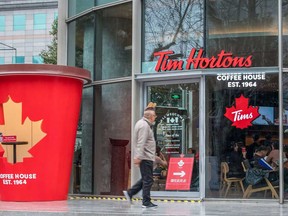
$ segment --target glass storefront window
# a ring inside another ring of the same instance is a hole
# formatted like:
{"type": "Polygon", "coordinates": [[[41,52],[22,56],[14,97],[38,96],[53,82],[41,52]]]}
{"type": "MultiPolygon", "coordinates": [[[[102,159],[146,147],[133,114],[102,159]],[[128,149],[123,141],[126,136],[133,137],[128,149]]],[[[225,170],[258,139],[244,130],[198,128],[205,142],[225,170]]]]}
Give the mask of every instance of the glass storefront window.
{"type": "MultiPolygon", "coordinates": [[[[216,76],[211,76],[207,77],[206,82],[207,89],[206,90],[206,117],[207,121],[206,138],[206,196],[216,198],[243,198],[243,192],[237,183],[232,184],[231,188],[226,189],[228,185],[224,178],[225,173],[222,165],[226,163],[229,169],[226,177],[236,177],[242,179],[245,190],[249,185],[244,178],[246,174],[242,162],[247,162],[252,167],[258,167],[259,155],[266,158],[273,149],[272,143],[278,143],[279,134],[278,107],[278,74],[265,74],[265,79],[256,81],[257,86],[247,88],[243,87],[234,88],[228,87],[228,81],[219,81],[216,76]],[[249,114],[255,111],[255,118],[244,127],[237,126],[237,120],[243,118],[245,110],[249,109],[249,114]],[[232,120],[225,116],[231,107],[235,108],[232,120]],[[259,153],[263,145],[266,149],[266,153],[264,150],[259,153]],[[243,96],[243,100],[237,100],[243,96]],[[256,110],[258,109],[258,116],[256,110]]],[[[247,194],[246,198],[265,198],[263,193],[255,193],[247,194]]],[[[278,175],[278,170],[270,180],[274,182],[278,175]]],[[[268,190],[266,198],[271,198],[271,191],[268,190]]],[[[244,73],[238,76],[244,77],[244,73]]]]}
{"type": "Polygon", "coordinates": [[[288,66],[288,27],[287,29],[288,23],[288,4],[283,4],[283,9],[282,13],[283,17],[282,22],[283,20],[283,36],[282,40],[283,46],[282,45],[283,55],[283,66],[287,68],[288,66]]]}
{"type": "Polygon", "coordinates": [[[284,198],[287,199],[288,197],[288,159],[288,119],[287,115],[288,117],[288,73],[286,72],[287,73],[283,73],[283,109],[284,113],[283,120],[284,121],[283,124],[284,139],[283,144],[284,144],[283,148],[284,154],[283,156],[284,160],[284,166],[283,164],[284,170],[284,198]]]}
{"type": "Polygon", "coordinates": [[[232,1],[234,2],[223,0],[207,0],[207,10],[206,14],[207,18],[207,33],[206,52],[208,56],[216,55],[221,50],[231,52],[236,56],[242,56],[253,55],[253,63],[252,67],[271,66],[278,66],[278,31],[277,24],[278,22],[277,1],[270,0],[256,1],[232,1]]]}
{"type": "Polygon", "coordinates": [[[94,80],[104,80],[123,77],[131,76],[132,66],[132,3],[127,3],[99,10],[95,12],[80,18],[73,22],[69,23],[69,35],[76,35],[73,37],[69,37],[68,45],[68,64],[78,67],[87,69],[94,72],[92,78],[94,80]]]}
{"type": "Polygon", "coordinates": [[[120,0],[80,0],[82,1],[76,0],[69,0],[69,17],[73,16],[84,11],[93,7],[94,6],[98,6],[102,5],[119,1],[120,0]]]}
{"type": "Polygon", "coordinates": [[[132,4],[128,3],[96,11],[96,51],[95,55],[96,61],[96,80],[103,80],[122,77],[131,76],[132,66],[132,4]]]}
{"type": "MultiPolygon", "coordinates": [[[[93,13],[83,17],[77,20],[70,23],[68,29],[70,37],[68,39],[68,65],[74,66],[86,69],[92,72],[94,71],[94,37],[95,33],[94,26],[94,17],[93,13]],[[74,37],[71,36],[74,35],[74,37]]],[[[93,72],[91,76],[93,80],[93,72]]]]}
{"type": "Polygon", "coordinates": [[[119,1],[117,0],[96,0],[95,6],[96,5],[97,6],[110,3],[119,1]]]}
{"type": "Polygon", "coordinates": [[[109,84],[95,87],[95,142],[94,170],[95,194],[109,195],[123,195],[122,191],[128,187],[128,182],[131,160],[131,156],[130,152],[131,146],[130,140],[131,136],[131,82],[120,82],[122,83],[109,84]]]}
{"type": "Polygon", "coordinates": [[[93,192],[93,148],[93,118],[94,114],[93,105],[93,89],[94,88],[90,87],[83,90],[82,102],[81,111],[79,118],[74,153],[74,160],[72,173],[73,173],[72,183],[73,187],[73,193],[81,193],[92,194],[93,192]]]}
{"type": "MultiPolygon", "coordinates": [[[[73,171],[73,193],[85,193],[89,194],[93,193],[93,122],[93,118],[94,114],[93,107],[94,95],[93,88],[91,87],[83,90],[81,114],[79,120],[77,134],[77,138],[75,144],[75,149],[73,171]]],[[[93,14],[90,14],[68,24],[68,29],[70,37],[68,39],[68,65],[84,68],[92,72],[91,77],[93,80],[94,56],[94,18],[93,14]]]]}
{"type": "Polygon", "coordinates": [[[156,155],[167,161],[168,165],[166,166],[155,164],[153,173],[154,183],[152,187],[152,191],[174,191],[195,192],[199,192],[199,184],[200,180],[199,175],[199,84],[197,81],[196,83],[168,84],[152,86],[148,86],[148,102],[151,101],[157,104],[156,111],[157,119],[154,127],[154,131],[157,148],[156,155]],[[172,175],[171,178],[167,179],[167,173],[169,169],[171,158],[181,158],[181,153],[184,157],[192,158],[194,159],[194,163],[190,170],[186,170],[185,175],[178,178],[172,175]],[[186,184],[187,188],[183,190],[175,182],[179,180],[182,184],[186,184]],[[192,178],[190,180],[185,178],[191,174],[192,178]]]}
{"type": "Polygon", "coordinates": [[[81,12],[93,7],[95,4],[95,0],[80,0],[82,1],[76,0],[68,0],[68,6],[69,4],[68,9],[69,17],[73,16],[81,12]]]}
{"type": "MultiPolygon", "coordinates": [[[[129,150],[130,152],[131,122],[131,82],[122,82],[124,83],[108,84],[90,87],[84,90],[83,97],[81,114],[78,128],[74,159],[73,180],[73,193],[80,193],[107,194],[116,195],[122,195],[122,190],[127,189],[130,164],[129,150]],[[125,141],[125,150],[123,154],[123,148],[118,149],[125,141]]],[[[68,33],[70,36],[68,39],[68,65],[74,66],[87,69],[92,72],[91,80],[104,80],[131,76],[132,64],[132,3],[123,4],[104,9],[98,10],[73,21],[68,24],[68,33]]]]}
{"type": "Polygon", "coordinates": [[[188,1],[178,1],[166,0],[165,3],[162,1],[146,0],[143,1],[144,17],[143,24],[144,28],[143,35],[144,33],[142,64],[142,73],[153,72],[156,65],[156,59],[154,56],[154,52],[173,50],[175,54],[170,58],[186,59],[188,56],[192,48],[198,49],[204,47],[204,0],[188,1]]]}

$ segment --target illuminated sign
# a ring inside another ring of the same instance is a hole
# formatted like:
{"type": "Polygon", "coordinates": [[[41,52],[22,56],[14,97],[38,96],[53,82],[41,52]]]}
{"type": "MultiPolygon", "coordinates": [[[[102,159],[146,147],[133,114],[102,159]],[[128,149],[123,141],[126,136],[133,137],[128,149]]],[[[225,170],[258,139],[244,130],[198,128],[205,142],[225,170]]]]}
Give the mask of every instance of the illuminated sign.
{"type": "Polygon", "coordinates": [[[181,95],[179,94],[171,94],[171,98],[174,99],[181,99],[181,95]]]}
{"type": "Polygon", "coordinates": [[[223,49],[217,56],[208,57],[204,57],[204,50],[202,49],[197,50],[193,48],[190,53],[189,57],[185,60],[187,61],[171,59],[170,56],[174,54],[174,51],[163,51],[154,53],[154,57],[159,57],[157,64],[154,70],[158,72],[164,71],[179,70],[184,70],[184,64],[186,64],[185,69],[190,70],[191,68],[196,69],[217,68],[221,68],[250,67],[252,64],[252,55],[246,57],[233,57],[233,54],[229,52],[225,52],[223,49]]]}

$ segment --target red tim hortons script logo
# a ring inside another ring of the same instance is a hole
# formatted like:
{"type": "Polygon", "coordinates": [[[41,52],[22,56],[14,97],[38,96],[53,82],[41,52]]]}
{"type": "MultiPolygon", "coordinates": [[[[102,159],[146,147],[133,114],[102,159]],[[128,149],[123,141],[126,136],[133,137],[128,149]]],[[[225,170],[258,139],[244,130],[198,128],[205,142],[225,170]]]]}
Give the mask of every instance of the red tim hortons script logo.
{"type": "Polygon", "coordinates": [[[249,99],[244,97],[242,94],[240,97],[235,99],[236,103],[235,102],[236,105],[229,108],[226,107],[226,113],[223,115],[231,121],[233,122],[232,126],[234,126],[237,128],[243,129],[247,127],[253,125],[250,123],[260,116],[259,112],[258,111],[259,107],[257,107],[249,106],[249,99]]]}
{"type": "MultiPolygon", "coordinates": [[[[222,50],[217,56],[213,56],[209,58],[204,56],[204,50],[202,49],[197,50],[193,48],[190,53],[189,57],[186,60],[186,64],[185,69],[188,70],[192,68],[194,69],[217,68],[221,68],[250,67],[252,64],[252,55],[246,57],[233,57],[233,54],[222,50]]],[[[179,70],[183,70],[184,64],[184,60],[179,60],[171,59],[171,55],[174,54],[174,51],[162,51],[154,53],[154,57],[159,57],[155,69],[156,72],[164,71],[179,70]]]]}

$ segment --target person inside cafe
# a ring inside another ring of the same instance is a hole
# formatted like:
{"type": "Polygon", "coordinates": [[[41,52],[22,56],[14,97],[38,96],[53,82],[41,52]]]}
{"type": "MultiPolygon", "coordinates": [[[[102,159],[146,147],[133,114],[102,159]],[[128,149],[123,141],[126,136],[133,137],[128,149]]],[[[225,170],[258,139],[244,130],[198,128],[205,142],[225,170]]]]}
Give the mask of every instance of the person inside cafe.
{"type": "Polygon", "coordinates": [[[245,176],[245,172],[244,171],[241,163],[246,157],[246,152],[242,152],[242,148],[243,146],[242,142],[232,142],[231,145],[231,150],[228,157],[227,156],[228,160],[229,170],[228,176],[241,178],[245,176]]]}
{"type": "MultiPolygon", "coordinates": [[[[271,151],[268,155],[265,160],[273,167],[277,168],[279,165],[279,159],[280,155],[279,148],[279,143],[278,141],[274,141],[271,146],[272,150],[271,151]]],[[[284,163],[287,159],[285,153],[283,153],[283,157],[284,163]]]]}
{"type": "Polygon", "coordinates": [[[269,150],[269,148],[263,145],[262,145],[256,149],[253,159],[253,166],[254,168],[263,169],[267,169],[261,165],[260,161],[261,159],[265,159],[265,157],[266,157],[269,150]]]}
{"type": "Polygon", "coordinates": [[[251,163],[253,160],[254,154],[256,149],[259,147],[260,147],[261,143],[260,145],[260,140],[259,140],[260,138],[258,134],[254,134],[253,137],[253,143],[248,146],[247,148],[246,159],[248,159],[251,163]]]}
{"type": "Polygon", "coordinates": [[[156,153],[155,160],[153,164],[153,176],[156,176],[160,178],[165,178],[167,175],[167,168],[168,164],[166,159],[162,152],[161,153],[161,148],[158,146],[156,146],[156,153]]]}

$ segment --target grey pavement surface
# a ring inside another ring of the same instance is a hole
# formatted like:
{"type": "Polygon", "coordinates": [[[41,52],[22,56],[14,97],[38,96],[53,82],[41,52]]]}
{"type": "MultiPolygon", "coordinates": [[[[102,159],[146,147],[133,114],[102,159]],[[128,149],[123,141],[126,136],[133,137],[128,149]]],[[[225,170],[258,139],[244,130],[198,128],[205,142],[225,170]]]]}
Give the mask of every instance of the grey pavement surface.
{"type": "Polygon", "coordinates": [[[182,216],[187,215],[214,216],[219,215],[232,216],[243,215],[248,216],[279,215],[281,216],[288,215],[288,203],[280,204],[275,200],[247,201],[236,200],[232,201],[214,200],[209,200],[198,202],[187,202],[155,201],[155,203],[159,205],[157,209],[142,209],[141,205],[141,201],[134,201],[131,206],[126,200],[112,200],[82,199],[73,199],[75,200],[60,201],[38,202],[0,202],[0,215],[11,216],[19,216],[17,215],[26,216],[69,216],[81,216],[116,215],[120,216],[143,215],[159,216],[174,215],[182,216]]]}

